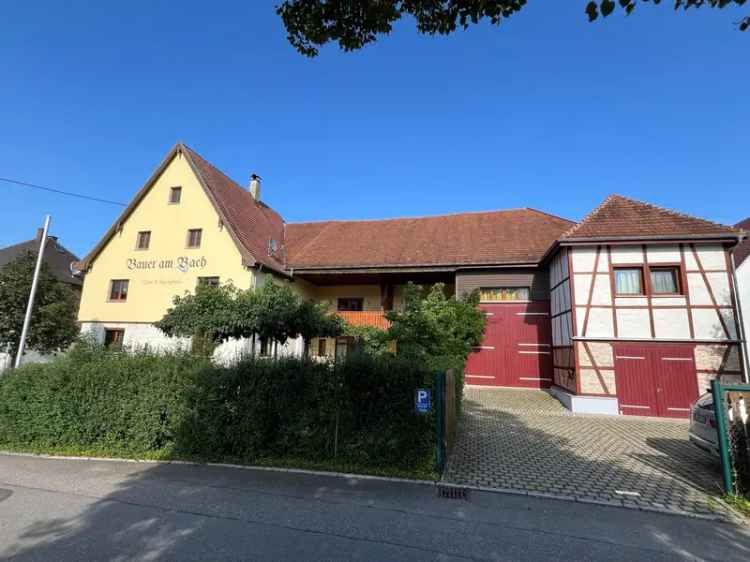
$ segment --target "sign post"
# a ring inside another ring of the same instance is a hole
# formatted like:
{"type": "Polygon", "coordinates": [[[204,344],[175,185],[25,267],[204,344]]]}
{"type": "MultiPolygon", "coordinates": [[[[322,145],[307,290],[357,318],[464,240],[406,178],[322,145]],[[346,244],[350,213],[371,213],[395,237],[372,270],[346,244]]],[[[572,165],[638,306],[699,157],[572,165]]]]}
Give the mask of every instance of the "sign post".
{"type": "Polygon", "coordinates": [[[31,319],[36,291],[44,253],[46,246],[47,236],[51,218],[46,214],[34,272],[32,282],[29,299],[27,305],[25,316],[14,366],[16,369],[20,366],[25,347],[25,343],[31,319]]]}

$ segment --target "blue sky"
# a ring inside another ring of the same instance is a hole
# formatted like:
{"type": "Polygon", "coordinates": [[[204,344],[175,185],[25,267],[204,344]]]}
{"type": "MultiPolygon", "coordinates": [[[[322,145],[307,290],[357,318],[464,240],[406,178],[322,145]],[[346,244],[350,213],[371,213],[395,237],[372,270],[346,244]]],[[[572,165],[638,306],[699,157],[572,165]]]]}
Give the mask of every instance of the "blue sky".
{"type": "MultiPolygon", "coordinates": [[[[579,220],[608,194],[615,192],[731,224],[750,215],[748,176],[750,169],[750,33],[741,34],[732,25],[744,10],[674,14],[670,6],[643,7],[630,18],[618,15],[596,24],[587,24],[583,11],[586,1],[534,2],[499,28],[484,25],[444,38],[417,36],[409,19],[375,45],[349,55],[328,47],[314,61],[300,56],[289,46],[272,1],[178,3],[133,1],[116,5],[105,2],[51,2],[45,7],[19,2],[4,5],[0,32],[0,176],[127,202],[177,140],[184,141],[243,185],[252,171],[264,177],[264,199],[289,221],[413,216],[529,206],[579,220]]],[[[122,209],[1,184],[0,246],[30,238],[47,211],[53,215],[53,230],[71,250],[85,255],[122,209]]]]}

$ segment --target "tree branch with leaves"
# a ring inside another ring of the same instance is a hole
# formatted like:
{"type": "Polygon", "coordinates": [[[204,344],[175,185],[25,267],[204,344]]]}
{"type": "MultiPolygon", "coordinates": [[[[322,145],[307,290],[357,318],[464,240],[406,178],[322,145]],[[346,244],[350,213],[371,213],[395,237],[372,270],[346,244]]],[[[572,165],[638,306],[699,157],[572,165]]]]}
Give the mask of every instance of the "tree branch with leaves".
{"type": "MultiPolygon", "coordinates": [[[[319,48],[330,42],[337,43],[343,51],[354,51],[377,41],[380,36],[390,34],[395,23],[405,16],[412,16],[415,20],[418,33],[430,35],[448,35],[460,28],[465,29],[484,21],[499,26],[504,20],[521,11],[526,5],[526,0],[286,0],[275,9],[282,20],[292,46],[305,56],[314,57],[319,54],[319,48]]],[[[633,13],[637,6],[645,4],[659,5],[662,0],[592,0],[585,7],[585,12],[590,21],[609,16],[619,7],[627,15],[633,13]]],[[[747,0],[671,0],[676,11],[703,8],[721,9],[732,6],[743,6],[747,0]]],[[[738,27],[742,32],[750,28],[750,15],[737,22],[738,27]]]]}

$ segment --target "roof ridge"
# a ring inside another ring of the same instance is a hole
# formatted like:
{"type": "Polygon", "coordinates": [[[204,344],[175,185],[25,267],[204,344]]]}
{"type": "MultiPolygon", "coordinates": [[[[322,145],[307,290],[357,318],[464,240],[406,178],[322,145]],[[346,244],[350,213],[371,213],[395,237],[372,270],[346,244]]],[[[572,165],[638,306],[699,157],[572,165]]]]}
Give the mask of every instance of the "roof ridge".
{"type": "Polygon", "coordinates": [[[586,215],[582,219],[582,220],[566,231],[560,235],[560,239],[563,239],[569,237],[576,231],[582,227],[585,223],[597,213],[610,203],[610,201],[616,197],[620,197],[616,194],[610,194],[596,207],[586,215]]]}
{"type": "Polygon", "coordinates": [[[571,238],[579,230],[585,226],[589,221],[606,207],[614,202],[618,200],[643,207],[650,208],[677,218],[685,219],[724,229],[728,232],[734,232],[739,233],[741,230],[733,226],[726,225],[673,209],[671,209],[655,204],[617,194],[609,194],[602,203],[589,213],[576,225],[561,235],[560,239],[571,238]]]}
{"type": "MultiPolygon", "coordinates": [[[[470,211],[433,215],[410,216],[368,219],[327,219],[311,221],[293,221],[286,223],[292,225],[303,225],[329,223],[333,224],[350,223],[381,222],[429,219],[436,219],[459,216],[465,216],[485,214],[495,214],[525,211],[530,211],[553,216],[538,210],[525,207],[519,208],[503,209],[480,211],[470,211]]],[[[561,219],[570,222],[574,222],[567,219],[561,219]]]]}
{"type": "Polygon", "coordinates": [[[525,207],[524,209],[553,218],[567,222],[574,224],[572,225],[577,225],[576,221],[569,219],[544,211],[535,208],[529,207],[525,207]]]}
{"type": "Polygon", "coordinates": [[[638,204],[655,208],[663,212],[679,217],[699,221],[723,228],[727,228],[734,231],[741,231],[733,226],[727,225],[703,218],[699,217],[680,211],[674,209],[670,209],[656,204],[646,202],[629,197],[614,194],[611,196],[638,204]]]}

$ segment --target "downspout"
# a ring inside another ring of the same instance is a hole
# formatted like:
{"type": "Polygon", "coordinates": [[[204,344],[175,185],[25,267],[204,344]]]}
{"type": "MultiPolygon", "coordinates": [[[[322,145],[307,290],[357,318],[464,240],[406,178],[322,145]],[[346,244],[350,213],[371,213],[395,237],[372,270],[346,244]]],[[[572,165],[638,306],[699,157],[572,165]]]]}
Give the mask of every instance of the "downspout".
{"type": "Polygon", "coordinates": [[[737,284],[736,265],[733,248],[730,252],[730,258],[732,270],[733,291],[737,312],[738,328],[738,332],[740,343],[739,347],[742,358],[743,373],[742,378],[745,383],[748,383],[750,372],[750,365],[748,361],[748,344],[744,330],[744,322],[742,306],[737,284]]]}

